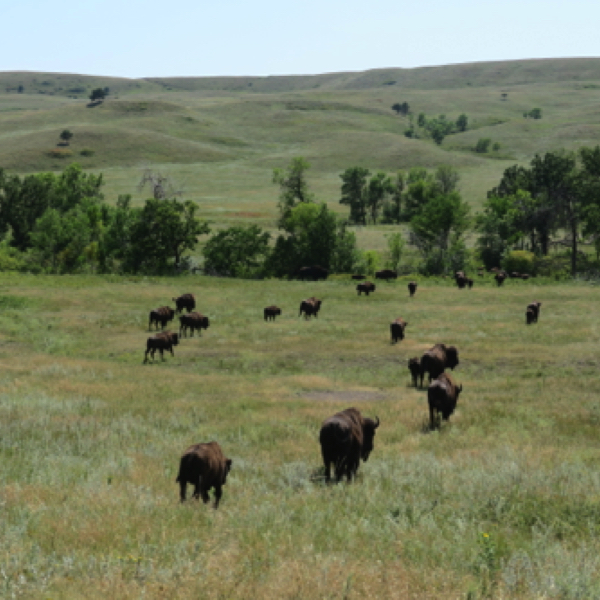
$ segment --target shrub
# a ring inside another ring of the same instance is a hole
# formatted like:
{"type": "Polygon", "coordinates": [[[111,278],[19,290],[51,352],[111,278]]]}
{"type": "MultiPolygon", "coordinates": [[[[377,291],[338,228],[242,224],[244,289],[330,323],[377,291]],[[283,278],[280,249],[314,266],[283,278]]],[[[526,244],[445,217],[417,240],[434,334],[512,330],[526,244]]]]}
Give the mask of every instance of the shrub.
{"type": "Polygon", "coordinates": [[[85,157],[89,157],[94,156],[95,152],[94,150],[90,149],[83,149],[79,154],[85,157]]]}
{"type": "Polygon", "coordinates": [[[505,257],[502,264],[503,268],[509,273],[515,271],[520,273],[535,274],[536,268],[536,264],[535,255],[529,251],[519,250],[515,250],[508,253],[505,257]]]}
{"type": "Polygon", "coordinates": [[[491,139],[487,138],[480,138],[477,142],[475,148],[475,152],[480,153],[487,153],[489,149],[491,143],[491,139]]]}

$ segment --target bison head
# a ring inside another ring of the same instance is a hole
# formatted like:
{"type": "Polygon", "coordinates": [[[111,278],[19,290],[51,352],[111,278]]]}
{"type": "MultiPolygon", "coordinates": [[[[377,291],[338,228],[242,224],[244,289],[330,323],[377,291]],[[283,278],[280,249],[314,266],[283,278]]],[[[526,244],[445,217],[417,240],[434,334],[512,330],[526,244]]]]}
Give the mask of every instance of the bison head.
{"type": "Polygon", "coordinates": [[[361,457],[364,462],[367,462],[368,458],[374,447],[374,437],[380,422],[377,416],[375,421],[368,418],[363,419],[363,442],[361,450],[361,457]]]}
{"type": "Polygon", "coordinates": [[[178,345],[179,341],[179,334],[177,333],[171,333],[171,341],[173,346],[178,345]]]}
{"type": "Polygon", "coordinates": [[[449,368],[453,370],[459,364],[458,349],[454,346],[450,346],[446,348],[446,361],[449,368]]]}
{"type": "Polygon", "coordinates": [[[226,459],[225,464],[225,469],[224,471],[222,484],[224,485],[226,482],[227,476],[229,473],[231,469],[232,464],[232,460],[230,459],[226,459]]]}

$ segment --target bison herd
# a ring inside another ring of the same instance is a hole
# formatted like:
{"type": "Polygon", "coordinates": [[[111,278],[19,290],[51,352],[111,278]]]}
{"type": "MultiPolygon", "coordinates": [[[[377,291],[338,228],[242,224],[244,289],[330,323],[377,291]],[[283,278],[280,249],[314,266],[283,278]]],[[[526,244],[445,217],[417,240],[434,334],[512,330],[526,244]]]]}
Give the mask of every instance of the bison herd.
{"type": "MultiPolygon", "coordinates": [[[[326,481],[331,481],[331,467],[338,482],[345,476],[349,482],[355,477],[361,460],[366,462],[374,447],[374,439],[380,420],[363,417],[357,408],[348,408],[325,419],[321,426],[319,437],[326,481]]],[[[457,384],[445,369],[454,370],[459,364],[459,353],[456,347],[439,343],[424,352],[422,356],[409,359],[408,366],[414,387],[424,388],[424,377],[428,375],[427,395],[429,410],[429,429],[440,428],[441,420],[448,421],[456,408],[463,386],[457,384]]],[[[187,483],[194,486],[193,498],[209,503],[209,490],[215,489],[214,507],[218,507],[233,460],[226,458],[218,442],[191,445],[181,456],[179,471],[176,481],[180,487],[180,500],[185,502],[187,483]]],[[[179,314],[180,332],[159,331],[147,339],[144,363],[158,351],[163,359],[164,350],[173,354],[173,348],[189,331],[193,334],[209,327],[209,318],[195,311],[196,304],[193,294],[185,294],[173,299],[176,309],[165,306],[152,310],[149,316],[149,330],[163,328],[179,314]]],[[[301,301],[298,317],[304,315],[305,319],[318,316],[322,302],[314,296],[301,301]]],[[[395,343],[404,339],[407,322],[399,316],[390,325],[391,341],[395,343]]],[[[526,324],[538,323],[541,302],[535,300],[526,307],[526,324]]],[[[472,287],[474,282],[461,271],[453,275],[458,288],[472,287]]],[[[282,314],[281,308],[272,305],[264,308],[264,320],[269,321],[282,314]]],[[[356,285],[359,296],[363,291],[367,296],[377,288],[369,281],[356,285]]],[[[493,275],[499,287],[509,275],[498,270],[493,275]]],[[[393,271],[376,272],[377,279],[388,279],[397,277],[393,271]]],[[[409,296],[414,297],[418,284],[412,280],[408,284],[409,296]]],[[[303,274],[318,279],[323,273],[312,267],[310,273],[303,274]]],[[[353,279],[364,279],[362,275],[354,275],[353,279]]],[[[525,280],[529,275],[521,275],[525,280]]]]}

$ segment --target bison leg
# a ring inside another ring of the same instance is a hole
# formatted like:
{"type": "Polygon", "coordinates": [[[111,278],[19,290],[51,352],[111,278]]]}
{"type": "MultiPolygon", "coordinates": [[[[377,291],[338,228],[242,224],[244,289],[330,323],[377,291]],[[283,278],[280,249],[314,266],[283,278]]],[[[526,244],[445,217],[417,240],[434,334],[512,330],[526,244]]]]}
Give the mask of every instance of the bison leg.
{"type": "Polygon", "coordinates": [[[187,485],[187,481],[181,480],[179,481],[180,485],[180,499],[182,503],[185,502],[186,498],[187,485]]]}
{"type": "Polygon", "coordinates": [[[148,356],[149,350],[148,348],[145,352],[144,360],[143,362],[144,364],[147,363],[148,359],[148,356]]]}
{"type": "Polygon", "coordinates": [[[205,504],[209,503],[210,499],[208,492],[208,488],[201,486],[200,490],[200,494],[204,503],[205,504]]]}
{"type": "Polygon", "coordinates": [[[436,423],[435,415],[435,411],[432,405],[429,406],[430,418],[430,429],[434,431],[436,423]]]}
{"type": "Polygon", "coordinates": [[[222,496],[222,488],[220,485],[216,485],[215,488],[215,499],[214,508],[217,509],[222,496]]]}

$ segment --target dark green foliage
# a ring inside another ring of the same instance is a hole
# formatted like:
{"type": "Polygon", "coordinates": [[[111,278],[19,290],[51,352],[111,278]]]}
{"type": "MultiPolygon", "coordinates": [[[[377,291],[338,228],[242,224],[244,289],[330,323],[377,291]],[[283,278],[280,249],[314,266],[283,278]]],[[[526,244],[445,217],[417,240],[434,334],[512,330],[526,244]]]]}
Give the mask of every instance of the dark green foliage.
{"type": "Polygon", "coordinates": [[[542,110],[539,108],[534,108],[529,111],[524,113],[523,117],[527,118],[540,119],[542,118],[542,110]]]}
{"type": "Polygon", "coordinates": [[[263,263],[269,252],[269,246],[270,234],[261,230],[259,226],[254,225],[247,227],[231,227],[216,234],[207,242],[203,250],[206,272],[228,275],[235,277],[251,277],[261,275],[263,263]]]}
{"type": "Polygon", "coordinates": [[[468,118],[466,114],[461,114],[458,118],[456,122],[456,126],[458,130],[458,131],[463,132],[467,130],[468,126],[468,118]]]}
{"type": "Polygon", "coordinates": [[[280,193],[278,206],[280,211],[279,227],[283,228],[286,221],[290,215],[292,209],[299,204],[313,202],[314,198],[313,194],[310,192],[305,173],[310,168],[310,164],[302,157],[295,157],[285,170],[281,169],[274,169],[272,182],[280,186],[280,193]]]}
{"type": "Polygon", "coordinates": [[[340,177],[342,180],[341,192],[342,196],[339,203],[350,206],[350,221],[357,224],[366,225],[368,196],[367,185],[367,179],[370,174],[368,169],[361,167],[353,167],[347,169],[340,177]]]}
{"type": "Polygon", "coordinates": [[[480,138],[477,142],[475,148],[475,152],[480,153],[487,153],[491,144],[491,139],[489,138],[480,138]]]}
{"type": "Polygon", "coordinates": [[[97,88],[93,90],[92,91],[89,97],[90,101],[94,102],[100,100],[104,100],[107,94],[107,92],[102,88],[97,88]]]}
{"type": "Polygon", "coordinates": [[[60,139],[67,144],[69,143],[69,142],[71,138],[72,140],[73,134],[70,130],[66,129],[60,133],[60,139]]]}

